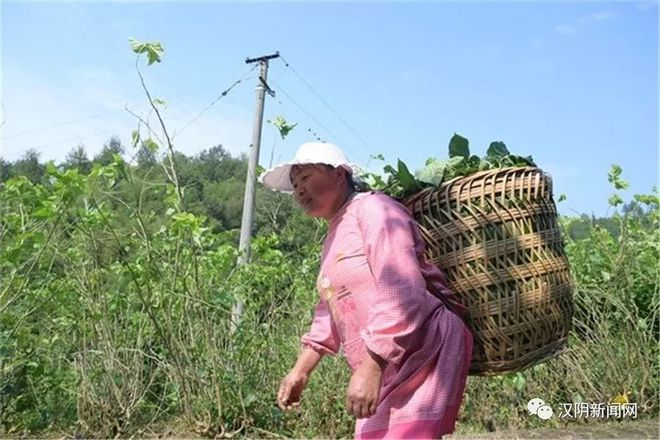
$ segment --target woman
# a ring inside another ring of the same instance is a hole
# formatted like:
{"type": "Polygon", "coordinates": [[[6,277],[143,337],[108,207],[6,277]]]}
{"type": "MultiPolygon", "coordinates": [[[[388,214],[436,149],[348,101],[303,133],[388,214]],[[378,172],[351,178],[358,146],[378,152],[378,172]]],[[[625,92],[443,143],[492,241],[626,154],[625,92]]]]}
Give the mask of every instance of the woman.
{"type": "Polygon", "coordinates": [[[464,389],[472,353],[472,336],[459,316],[446,308],[437,296],[452,296],[445,286],[444,274],[424,259],[424,244],[416,223],[405,208],[393,199],[381,193],[356,193],[353,177],[353,167],[338,147],[326,143],[306,143],[300,147],[293,161],[275,167],[263,173],[261,182],[272,189],[294,193],[296,200],[308,215],[329,221],[328,233],[324,242],[317,286],[320,296],[310,330],[301,338],[303,348],[294,366],[282,381],[277,396],[279,406],[284,410],[299,406],[301,394],[313,370],[324,355],[338,353],[341,345],[352,372],[346,395],[347,410],[357,418],[355,438],[436,438],[453,431],[464,389]]]}

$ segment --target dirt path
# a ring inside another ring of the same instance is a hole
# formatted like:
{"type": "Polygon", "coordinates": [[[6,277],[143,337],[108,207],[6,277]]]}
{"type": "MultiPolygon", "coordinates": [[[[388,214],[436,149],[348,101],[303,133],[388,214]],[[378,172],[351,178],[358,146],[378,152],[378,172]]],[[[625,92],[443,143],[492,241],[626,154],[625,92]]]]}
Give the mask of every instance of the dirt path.
{"type": "Polygon", "coordinates": [[[660,439],[660,419],[654,419],[615,421],[597,421],[587,424],[570,424],[564,428],[552,428],[523,431],[503,431],[481,434],[456,433],[445,438],[451,440],[478,439],[656,439],[660,439]]]}

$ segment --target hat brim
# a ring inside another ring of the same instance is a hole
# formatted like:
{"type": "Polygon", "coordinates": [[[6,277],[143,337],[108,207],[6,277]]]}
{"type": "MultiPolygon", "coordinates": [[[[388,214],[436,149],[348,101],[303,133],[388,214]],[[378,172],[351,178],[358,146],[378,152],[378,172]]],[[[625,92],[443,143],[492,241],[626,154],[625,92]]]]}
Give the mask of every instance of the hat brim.
{"type": "Polygon", "coordinates": [[[298,164],[294,161],[290,161],[276,166],[262,173],[259,180],[263,185],[273,190],[290,193],[294,191],[290,178],[290,175],[293,165],[298,164]]]}

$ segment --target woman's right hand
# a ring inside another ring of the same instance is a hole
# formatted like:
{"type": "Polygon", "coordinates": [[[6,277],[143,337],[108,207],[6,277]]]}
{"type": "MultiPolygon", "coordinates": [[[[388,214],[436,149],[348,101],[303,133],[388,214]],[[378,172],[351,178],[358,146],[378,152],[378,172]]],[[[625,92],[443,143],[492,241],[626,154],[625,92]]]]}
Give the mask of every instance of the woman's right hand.
{"type": "Polygon", "coordinates": [[[294,368],[285,376],[280,385],[277,398],[279,407],[283,410],[290,410],[300,405],[300,398],[308,380],[308,375],[294,368]]]}

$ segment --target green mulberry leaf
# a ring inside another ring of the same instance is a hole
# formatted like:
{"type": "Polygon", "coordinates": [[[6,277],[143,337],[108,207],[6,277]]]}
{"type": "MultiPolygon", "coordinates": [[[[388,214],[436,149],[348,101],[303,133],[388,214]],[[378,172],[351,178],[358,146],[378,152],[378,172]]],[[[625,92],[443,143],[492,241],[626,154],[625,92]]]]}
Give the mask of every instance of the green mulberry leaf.
{"type": "Polygon", "coordinates": [[[449,147],[449,157],[456,157],[460,156],[466,159],[470,156],[469,147],[469,140],[455,133],[450,140],[449,147]]]}
{"type": "Polygon", "coordinates": [[[510,154],[504,143],[500,141],[496,141],[491,143],[487,151],[487,157],[492,158],[496,158],[505,156],[510,154]]]}

